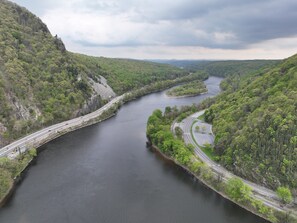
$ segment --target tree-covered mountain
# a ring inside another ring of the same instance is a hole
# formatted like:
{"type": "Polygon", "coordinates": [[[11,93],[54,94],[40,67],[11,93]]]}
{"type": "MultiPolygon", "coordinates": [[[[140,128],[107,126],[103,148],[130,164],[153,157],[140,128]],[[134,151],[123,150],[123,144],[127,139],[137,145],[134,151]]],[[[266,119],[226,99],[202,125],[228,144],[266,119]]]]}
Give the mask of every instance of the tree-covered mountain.
{"type": "Polygon", "coordinates": [[[136,60],[128,59],[113,59],[101,57],[94,57],[78,54],[71,54],[73,59],[79,64],[81,64],[80,69],[91,77],[96,79],[96,76],[101,75],[105,77],[110,85],[116,93],[121,94],[128,91],[139,88],[152,83],[165,80],[178,78],[189,73],[173,66],[162,64],[145,61],[136,60]]]}
{"type": "Polygon", "coordinates": [[[159,80],[170,79],[183,75],[185,72],[173,66],[148,62],[90,57],[71,53],[67,51],[61,39],[56,36],[52,36],[45,24],[37,17],[24,8],[5,0],[0,0],[0,146],[7,144],[12,140],[48,125],[62,121],[96,109],[103,104],[100,92],[96,91],[94,84],[101,84],[106,88],[106,82],[102,83],[101,75],[107,79],[107,84],[111,85],[118,94],[146,85],[159,80]]]}
{"type": "Polygon", "coordinates": [[[64,44],[60,39],[51,35],[46,25],[38,18],[25,9],[7,1],[0,1],[0,105],[1,109],[0,114],[1,135],[6,139],[16,138],[34,128],[38,128],[51,123],[63,120],[72,116],[90,96],[92,91],[85,78],[79,78],[72,60],[67,54],[64,44]]]}
{"type": "Polygon", "coordinates": [[[206,114],[206,120],[213,122],[213,129],[216,136],[215,143],[215,151],[220,157],[220,162],[229,169],[246,178],[270,187],[275,188],[281,185],[288,186],[292,189],[297,188],[297,54],[285,60],[273,69],[256,74],[248,75],[242,78],[238,78],[238,76],[228,78],[221,84],[225,91],[217,99],[216,103],[210,107],[206,114]]]}
{"type": "Polygon", "coordinates": [[[275,60],[232,60],[228,61],[210,61],[199,63],[196,66],[195,63],[191,69],[198,70],[202,70],[206,72],[211,76],[226,77],[232,75],[239,75],[241,76],[256,72],[263,69],[268,69],[274,66],[280,62],[281,61],[275,60]]]}
{"type": "Polygon", "coordinates": [[[156,62],[168,64],[188,70],[189,72],[202,71],[206,72],[211,76],[225,77],[233,75],[245,75],[251,73],[257,72],[264,68],[270,68],[280,63],[280,60],[237,60],[217,61],[195,60],[155,60],[156,62]]]}

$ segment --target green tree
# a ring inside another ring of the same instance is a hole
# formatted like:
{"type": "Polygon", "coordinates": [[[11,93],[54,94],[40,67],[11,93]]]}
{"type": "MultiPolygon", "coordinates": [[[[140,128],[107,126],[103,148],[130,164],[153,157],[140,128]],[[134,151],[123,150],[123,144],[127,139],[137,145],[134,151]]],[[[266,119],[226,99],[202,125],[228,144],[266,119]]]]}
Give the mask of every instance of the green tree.
{"type": "Polygon", "coordinates": [[[168,105],[165,109],[165,114],[167,114],[171,113],[171,107],[169,106],[168,105]]]}
{"type": "Polygon", "coordinates": [[[180,139],[182,139],[183,134],[183,130],[179,127],[177,127],[179,126],[175,127],[175,132],[176,136],[180,139]]]}
{"type": "Polygon", "coordinates": [[[244,202],[249,201],[251,198],[252,189],[241,180],[241,179],[234,177],[235,178],[231,178],[227,181],[226,188],[226,192],[229,197],[237,201],[244,202]]]}
{"type": "Polygon", "coordinates": [[[290,189],[286,187],[278,187],[276,191],[276,192],[278,196],[284,204],[288,204],[292,202],[293,200],[290,189]]]}

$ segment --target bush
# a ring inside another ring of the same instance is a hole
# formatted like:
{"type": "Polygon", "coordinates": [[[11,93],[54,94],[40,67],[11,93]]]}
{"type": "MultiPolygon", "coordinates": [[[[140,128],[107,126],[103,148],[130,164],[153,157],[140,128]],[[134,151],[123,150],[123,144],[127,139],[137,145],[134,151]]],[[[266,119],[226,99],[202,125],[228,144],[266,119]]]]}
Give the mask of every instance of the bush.
{"type": "Polygon", "coordinates": [[[232,199],[233,199],[236,201],[242,202],[246,202],[251,200],[251,196],[252,190],[248,185],[244,184],[244,183],[241,179],[234,177],[232,178],[230,178],[227,182],[225,190],[227,195],[232,199]]]}
{"type": "Polygon", "coordinates": [[[284,187],[278,187],[276,191],[276,192],[278,196],[284,204],[288,204],[292,202],[293,200],[291,192],[289,189],[290,188],[284,187]]]}

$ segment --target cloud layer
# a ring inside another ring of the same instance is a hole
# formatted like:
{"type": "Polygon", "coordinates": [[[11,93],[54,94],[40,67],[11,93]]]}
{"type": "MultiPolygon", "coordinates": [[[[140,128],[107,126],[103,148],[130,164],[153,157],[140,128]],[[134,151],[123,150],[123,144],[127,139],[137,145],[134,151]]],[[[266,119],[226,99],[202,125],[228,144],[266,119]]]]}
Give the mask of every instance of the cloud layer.
{"type": "MultiPolygon", "coordinates": [[[[279,58],[290,55],[292,51],[297,49],[295,21],[297,21],[297,1],[293,0],[248,0],[148,0],[144,1],[134,0],[99,0],[43,1],[33,0],[29,2],[24,0],[14,0],[19,4],[23,5],[38,15],[48,26],[53,34],[58,34],[65,41],[67,46],[74,50],[88,53],[96,50],[109,49],[113,52],[124,48],[139,53],[144,49],[155,51],[151,55],[155,57],[158,52],[166,54],[165,51],[171,52],[173,48],[180,52],[188,49],[206,52],[207,48],[211,52],[219,51],[234,52],[260,51],[267,54],[265,58],[269,57],[268,52],[272,53],[270,47],[280,54],[279,58]]],[[[173,52],[172,57],[181,57],[177,52],[173,52]]],[[[130,57],[127,52],[125,57],[130,57]]],[[[98,51],[95,55],[101,55],[98,51]]],[[[150,56],[146,53],[145,57],[150,56]]]]}

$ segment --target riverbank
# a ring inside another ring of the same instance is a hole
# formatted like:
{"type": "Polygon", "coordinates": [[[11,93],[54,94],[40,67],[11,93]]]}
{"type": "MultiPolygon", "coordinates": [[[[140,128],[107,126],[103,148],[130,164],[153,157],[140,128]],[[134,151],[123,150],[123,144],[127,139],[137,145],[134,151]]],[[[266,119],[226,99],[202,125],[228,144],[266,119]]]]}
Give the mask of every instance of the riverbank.
{"type": "MultiPolygon", "coordinates": [[[[25,172],[26,172],[29,167],[30,169],[31,164],[33,164],[37,158],[37,155],[41,146],[45,144],[66,134],[79,129],[82,128],[101,122],[110,118],[114,116],[120,106],[120,105],[115,104],[117,105],[114,107],[109,108],[109,110],[106,110],[100,115],[99,116],[84,122],[81,125],[68,128],[66,130],[57,132],[44,140],[40,141],[34,145],[35,146],[25,152],[26,153],[34,148],[35,151],[36,149],[36,155],[32,156],[32,158],[28,160],[23,164],[23,168],[19,171],[10,183],[9,187],[4,195],[0,197],[0,207],[2,207],[7,203],[14,193],[17,188],[17,185],[23,180],[25,172]]],[[[18,155],[14,157],[17,161],[19,155],[18,155]]]]}
{"type": "Polygon", "coordinates": [[[20,155],[19,156],[17,160],[10,160],[7,158],[1,158],[0,163],[1,177],[0,192],[0,207],[4,206],[9,199],[10,199],[14,192],[17,186],[17,184],[21,182],[23,178],[25,173],[30,166],[35,163],[37,154],[37,152],[34,148],[30,150],[25,153],[20,155]],[[9,184],[7,188],[5,188],[5,184],[9,184]]]}
{"type": "Polygon", "coordinates": [[[177,86],[171,89],[166,92],[166,95],[170,97],[185,97],[196,96],[205,93],[207,93],[208,90],[207,90],[206,86],[202,80],[196,80],[191,82],[177,86]]]}
{"type": "MultiPolygon", "coordinates": [[[[32,148],[36,148],[58,137],[67,133],[86,126],[99,122],[90,120],[98,118],[100,122],[100,115],[107,112],[114,104],[119,103],[125,103],[129,101],[134,100],[148,94],[157,92],[162,91],[177,85],[189,82],[195,80],[207,79],[208,78],[199,73],[191,73],[187,75],[176,79],[159,81],[154,83],[124,94],[120,96],[114,98],[109,102],[102,107],[95,111],[83,116],[61,122],[44,128],[40,130],[15,141],[1,148],[0,149],[0,157],[7,156],[11,153],[20,149],[20,153],[26,151],[28,147],[32,148]],[[44,137],[40,140],[41,136],[44,137]]],[[[9,157],[14,158],[15,156],[9,157]]]]}
{"type": "Polygon", "coordinates": [[[145,95],[162,91],[169,89],[175,86],[179,86],[181,84],[185,84],[191,81],[204,81],[208,79],[209,78],[208,76],[206,77],[200,74],[201,73],[197,73],[195,74],[190,74],[181,78],[179,78],[172,80],[168,80],[160,81],[155,83],[136,90],[132,92],[128,93],[126,93],[124,98],[123,101],[126,102],[133,100],[145,95]]]}
{"type": "MultiPolygon", "coordinates": [[[[181,136],[174,137],[171,131],[172,126],[171,125],[173,120],[177,117],[182,115],[186,111],[171,111],[167,108],[167,112],[163,113],[159,110],[155,110],[148,120],[147,125],[147,137],[153,146],[158,148],[159,151],[186,170],[191,173],[209,187],[227,199],[235,203],[241,207],[271,222],[297,222],[292,211],[288,208],[272,206],[267,204],[267,200],[254,195],[251,187],[247,185],[240,179],[234,176],[225,180],[224,174],[217,172],[214,165],[210,166],[202,160],[195,154],[196,148],[191,144],[185,144],[181,136]]],[[[185,137],[191,137],[189,134],[185,137]]],[[[191,108],[187,109],[191,112],[191,108]]]]}
{"type": "Polygon", "coordinates": [[[32,164],[34,164],[36,160],[36,158],[35,157],[30,160],[29,160],[25,166],[18,175],[18,176],[14,178],[9,187],[5,195],[0,198],[0,208],[2,207],[10,200],[14,193],[16,189],[18,184],[21,183],[22,180],[25,175],[26,172],[32,164]]]}
{"type": "Polygon", "coordinates": [[[42,222],[46,221],[57,222],[77,222],[77,212],[81,219],[90,222],[102,221],[121,222],[123,218],[130,222],[141,222],[145,223],[158,222],[170,223],[174,220],[178,222],[194,222],[198,220],[203,223],[252,223],[261,223],[265,221],[224,199],[198,181],[194,183],[192,177],[187,176],[180,168],[168,162],[162,162],[161,157],[144,146],[147,140],[144,130],[146,126],[146,120],[153,110],[158,107],[163,109],[167,106],[175,106],[181,107],[202,101],[206,97],[217,94],[220,79],[211,77],[206,83],[210,87],[207,95],[184,99],[172,100],[167,98],[163,92],[148,95],[122,106],[115,117],[96,125],[78,130],[51,142],[40,148],[42,152],[38,154],[37,166],[32,165],[10,201],[0,210],[0,222],[19,222],[25,220],[29,222],[42,222]],[[135,210],[135,203],[140,209],[135,210]]]}
{"type": "MultiPolygon", "coordinates": [[[[102,107],[95,111],[83,116],[61,122],[44,128],[15,141],[1,148],[0,149],[0,157],[6,156],[16,150],[21,149],[21,152],[27,151],[28,147],[37,147],[46,143],[49,137],[49,141],[54,138],[59,137],[62,131],[61,135],[66,134],[62,132],[65,131],[67,134],[69,127],[74,127],[72,131],[78,128],[84,127],[90,125],[90,124],[83,122],[89,122],[89,118],[93,119],[97,117],[115,103],[119,102],[124,103],[138,98],[145,95],[156,92],[164,90],[176,85],[189,82],[194,80],[198,80],[207,79],[208,77],[203,74],[199,73],[190,73],[187,75],[179,78],[167,80],[162,80],[135,90],[126,93],[120,96],[116,97],[102,107]],[[40,141],[40,135],[42,134],[44,142],[40,143],[37,141],[40,141]],[[50,134],[58,136],[51,137],[50,134]],[[34,137],[34,140],[31,138],[34,137]]],[[[90,123],[92,124],[96,123],[96,120],[94,123],[90,123]]]]}
{"type": "MultiPolygon", "coordinates": [[[[107,104],[102,107],[96,111],[86,115],[70,120],[50,126],[44,129],[23,138],[20,143],[16,143],[21,140],[19,140],[1,149],[4,150],[4,153],[0,153],[1,156],[8,156],[12,159],[17,158],[19,152],[25,152],[33,148],[38,150],[41,146],[53,140],[73,131],[101,122],[114,116],[117,112],[121,105],[123,104],[141,97],[145,95],[165,90],[177,84],[184,83],[194,80],[201,77],[190,74],[182,78],[171,80],[161,82],[141,88],[132,92],[129,92],[115,98],[107,104]],[[5,148],[10,148],[8,149],[13,152],[9,155],[8,154],[9,151],[5,148]],[[37,135],[35,138],[34,134],[37,135]]],[[[13,193],[17,184],[18,183],[14,180],[4,197],[0,198],[0,207],[4,205],[9,199],[13,193]]],[[[30,166],[30,162],[25,166],[24,171],[30,166]]],[[[22,175],[22,172],[19,174],[22,175]]]]}
{"type": "MultiPolygon", "coordinates": [[[[169,156],[164,153],[156,146],[150,142],[148,143],[151,149],[158,154],[167,161],[169,161],[173,163],[178,166],[188,174],[198,180],[202,183],[207,187],[214,191],[225,199],[226,199],[232,202],[242,208],[254,214],[255,215],[260,217],[270,222],[274,223],[277,222],[282,223],[284,222],[272,218],[262,214],[247,206],[233,200],[224,193],[216,188],[215,187],[215,186],[211,184],[200,176],[196,174],[192,171],[187,166],[183,165],[173,158],[169,156]]],[[[277,216],[281,216],[286,217],[284,213],[278,212],[276,214],[277,216]]],[[[295,220],[289,222],[296,223],[297,219],[293,219],[295,220]]]]}
{"type": "MultiPolygon", "coordinates": [[[[210,147],[206,150],[204,144],[209,145],[214,143],[214,139],[215,137],[212,131],[212,125],[199,120],[199,117],[204,114],[204,110],[190,115],[179,123],[173,123],[178,126],[182,129],[184,142],[187,144],[191,144],[195,147],[194,149],[194,153],[215,172],[223,176],[223,180],[227,181],[232,178],[238,178],[252,189],[255,198],[261,200],[265,205],[273,208],[280,211],[288,212],[292,212],[293,215],[297,216],[296,205],[294,209],[294,204],[289,205],[287,206],[281,203],[280,199],[276,192],[266,187],[257,184],[240,177],[229,171],[215,161],[218,159],[213,152],[212,148],[210,147]],[[198,134],[196,129],[193,128],[198,125],[198,134]]],[[[175,134],[173,130],[173,134],[175,134]]]]}
{"type": "Polygon", "coordinates": [[[167,97],[169,98],[176,99],[190,97],[195,97],[200,95],[207,94],[207,90],[206,92],[195,94],[190,95],[176,96],[171,96],[166,94],[167,97]]]}

